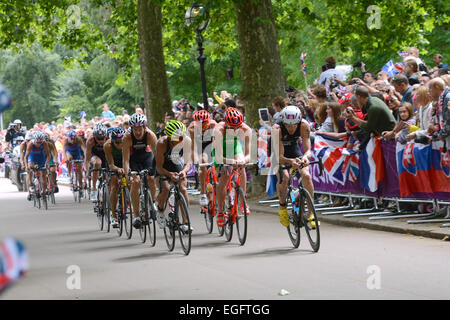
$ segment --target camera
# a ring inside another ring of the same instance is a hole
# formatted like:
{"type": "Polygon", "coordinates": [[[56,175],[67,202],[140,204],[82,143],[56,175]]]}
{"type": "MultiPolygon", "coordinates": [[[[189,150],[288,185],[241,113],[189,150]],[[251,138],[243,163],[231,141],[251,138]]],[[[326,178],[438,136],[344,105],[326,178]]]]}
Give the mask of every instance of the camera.
{"type": "Polygon", "coordinates": [[[330,81],[330,85],[329,86],[330,90],[331,90],[339,86],[339,85],[334,79],[330,81]]]}
{"type": "Polygon", "coordinates": [[[362,65],[361,61],[356,61],[358,62],[354,63],[353,68],[360,68],[362,65]]]}
{"type": "Polygon", "coordinates": [[[417,143],[426,144],[424,145],[429,144],[431,143],[431,139],[429,137],[425,136],[420,136],[422,137],[418,137],[414,139],[414,142],[417,143]]]}

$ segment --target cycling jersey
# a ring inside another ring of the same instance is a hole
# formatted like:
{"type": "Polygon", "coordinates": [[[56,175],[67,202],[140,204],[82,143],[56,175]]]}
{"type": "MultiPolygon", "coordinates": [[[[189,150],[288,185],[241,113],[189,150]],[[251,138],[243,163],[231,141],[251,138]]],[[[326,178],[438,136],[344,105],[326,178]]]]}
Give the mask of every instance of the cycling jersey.
{"type": "Polygon", "coordinates": [[[301,150],[302,139],[301,136],[301,123],[299,123],[296,130],[291,136],[283,123],[280,124],[281,134],[281,143],[283,143],[284,149],[284,157],[289,159],[298,158],[302,156],[303,154],[301,150]]]}
{"type": "Polygon", "coordinates": [[[141,171],[145,169],[148,169],[151,176],[155,176],[155,166],[153,163],[153,154],[147,147],[147,131],[145,132],[142,140],[137,140],[132,131],[132,129],[130,132],[132,140],[132,144],[130,152],[130,167],[131,171],[141,171]]]}
{"type": "Polygon", "coordinates": [[[171,172],[180,172],[183,170],[184,166],[183,150],[182,147],[180,152],[172,152],[173,149],[171,148],[169,139],[167,139],[167,146],[166,151],[164,154],[164,159],[163,168],[168,171],[171,172]]]}
{"type": "Polygon", "coordinates": [[[67,143],[67,153],[71,154],[73,160],[81,160],[82,149],[78,143],[67,143]]]}
{"type": "Polygon", "coordinates": [[[33,144],[28,158],[28,162],[38,164],[39,167],[41,168],[45,166],[46,160],[46,155],[44,149],[44,144],[41,144],[38,148],[37,146],[33,144]]]}
{"type": "Polygon", "coordinates": [[[119,168],[123,168],[122,154],[122,150],[118,149],[114,144],[114,142],[111,142],[112,152],[112,156],[114,161],[114,165],[119,168]]]}
{"type": "MultiPolygon", "coordinates": [[[[222,154],[223,158],[232,159],[237,155],[243,155],[244,153],[240,137],[236,136],[234,137],[225,137],[223,140],[223,149],[222,154]],[[229,155],[227,150],[232,150],[229,155]]],[[[213,148],[212,152],[213,162],[216,167],[220,164],[217,162],[216,155],[216,150],[214,149],[213,148]]]]}
{"type": "Polygon", "coordinates": [[[103,145],[100,145],[96,140],[94,136],[94,140],[95,144],[92,148],[92,155],[96,156],[101,159],[102,163],[102,168],[106,168],[107,163],[106,158],[103,147],[103,145]]]}

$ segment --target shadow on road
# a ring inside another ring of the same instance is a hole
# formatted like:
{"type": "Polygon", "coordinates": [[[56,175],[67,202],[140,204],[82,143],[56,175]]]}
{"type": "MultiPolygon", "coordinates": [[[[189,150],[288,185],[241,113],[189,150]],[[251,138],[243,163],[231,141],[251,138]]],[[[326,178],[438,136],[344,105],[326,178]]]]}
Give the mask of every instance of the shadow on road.
{"type": "Polygon", "coordinates": [[[140,243],[134,242],[132,243],[127,243],[122,245],[116,244],[114,244],[110,246],[105,246],[89,248],[84,249],[83,251],[88,252],[99,252],[107,250],[116,250],[121,248],[134,247],[143,245],[140,243]]]}
{"type": "Polygon", "coordinates": [[[291,248],[271,248],[260,251],[248,252],[247,252],[229,255],[228,257],[236,259],[246,258],[253,257],[270,257],[289,254],[292,255],[294,254],[299,255],[307,255],[314,254],[314,252],[310,250],[306,250],[291,248]]]}
{"type": "Polygon", "coordinates": [[[138,261],[159,258],[170,258],[175,256],[179,257],[183,257],[184,256],[186,257],[183,252],[178,252],[174,251],[172,252],[164,251],[160,251],[158,252],[154,252],[146,254],[136,255],[138,256],[132,256],[115,259],[111,260],[114,262],[122,263],[138,261]]]}

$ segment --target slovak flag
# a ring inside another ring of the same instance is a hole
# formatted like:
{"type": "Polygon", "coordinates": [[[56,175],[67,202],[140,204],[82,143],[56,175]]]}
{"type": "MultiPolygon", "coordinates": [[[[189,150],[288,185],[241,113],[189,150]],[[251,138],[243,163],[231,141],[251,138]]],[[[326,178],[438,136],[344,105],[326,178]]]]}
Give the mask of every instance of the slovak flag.
{"type": "Polygon", "coordinates": [[[366,190],[373,192],[377,191],[379,183],[385,178],[385,171],[384,160],[382,150],[381,142],[376,136],[375,138],[371,138],[365,149],[362,150],[360,156],[360,177],[361,187],[366,190]]]}
{"type": "Polygon", "coordinates": [[[408,55],[408,51],[400,51],[399,50],[398,55],[402,57],[407,57],[408,55]]]}
{"type": "Polygon", "coordinates": [[[306,65],[304,61],[305,57],[306,59],[307,53],[301,53],[301,57],[302,69],[303,74],[306,76],[306,65]]]}

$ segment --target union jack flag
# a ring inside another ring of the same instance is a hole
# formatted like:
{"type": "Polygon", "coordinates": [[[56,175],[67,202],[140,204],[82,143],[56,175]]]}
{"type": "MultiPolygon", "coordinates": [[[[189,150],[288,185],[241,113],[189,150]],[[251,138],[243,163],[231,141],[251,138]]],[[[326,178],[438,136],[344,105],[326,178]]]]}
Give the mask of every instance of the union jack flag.
{"type": "Polygon", "coordinates": [[[405,63],[403,62],[399,62],[394,64],[395,72],[398,73],[402,72],[405,66],[405,63]]]}
{"type": "Polygon", "coordinates": [[[407,57],[408,55],[408,51],[400,51],[399,53],[398,51],[399,56],[403,57],[407,57]]]}
{"type": "Polygon", "coordinates": [[[306,65],[304,61],[305,57],[306,59],[307,53],[303,53],[302,52],[301,57],[302,69],[303,74],[306,76],[306,65]]]}

